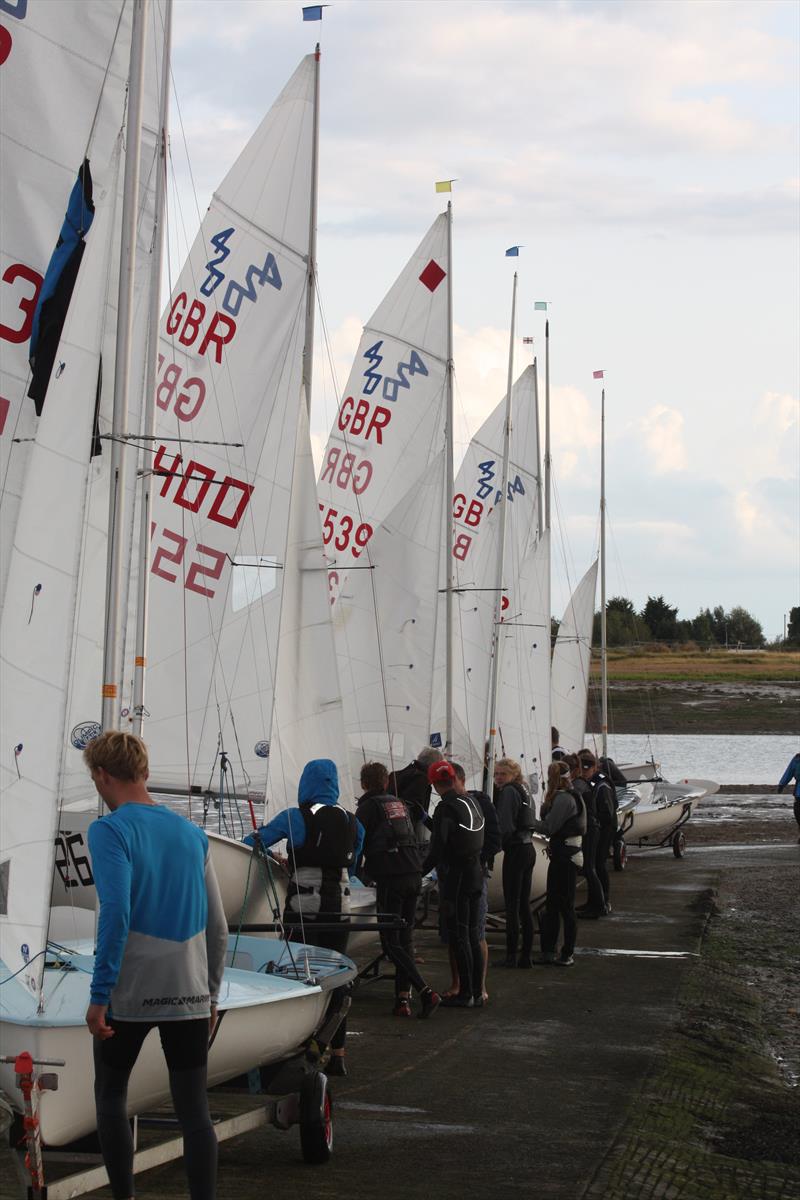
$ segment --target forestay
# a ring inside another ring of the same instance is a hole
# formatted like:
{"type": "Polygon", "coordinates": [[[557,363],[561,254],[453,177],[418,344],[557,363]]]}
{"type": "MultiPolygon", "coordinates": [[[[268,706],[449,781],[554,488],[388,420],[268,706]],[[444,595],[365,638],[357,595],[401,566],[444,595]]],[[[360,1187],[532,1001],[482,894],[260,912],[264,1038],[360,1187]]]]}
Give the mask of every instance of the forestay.
{"type": "Polygon", "coordinates": [[[214,196],[162,321],[156,401],[158,408],[157,434],[150,459],[160,484],[153,494],[150,609],[145,736],[151,750],[152,780],[160,786],[205,788],[217,774],[220,750],[229,755],[232,787],[263,789],[267,771],[290,506],[300,403],[310,206],[315,61],[311,55],[302,62],[214,196]]]}
{"type": "Polygon", "coordinates": [[[552,722],[560,732],[560,745],[573,752],[583,747],[585,737],[591,649],[598,563],[596,559],[579,583],[572,595],[560,624],[552,659],[551,690],[552,722]]]}

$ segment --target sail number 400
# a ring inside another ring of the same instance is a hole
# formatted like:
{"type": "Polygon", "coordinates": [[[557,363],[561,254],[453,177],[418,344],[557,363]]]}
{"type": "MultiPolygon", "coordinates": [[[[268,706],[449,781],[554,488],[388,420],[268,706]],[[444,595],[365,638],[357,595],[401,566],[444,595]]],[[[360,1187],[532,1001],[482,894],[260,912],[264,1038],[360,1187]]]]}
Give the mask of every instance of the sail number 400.
{"type": "Polygon", "coordinates": [[[322,518],[323,542],[326,546],[332,544],[337,551],[344,552],[349,548],[352,556],[358,558],[373,534],[373,527],[367,522],[357,524],[349,514],[339,512],[320,503],[319,507],[322,518]]]}

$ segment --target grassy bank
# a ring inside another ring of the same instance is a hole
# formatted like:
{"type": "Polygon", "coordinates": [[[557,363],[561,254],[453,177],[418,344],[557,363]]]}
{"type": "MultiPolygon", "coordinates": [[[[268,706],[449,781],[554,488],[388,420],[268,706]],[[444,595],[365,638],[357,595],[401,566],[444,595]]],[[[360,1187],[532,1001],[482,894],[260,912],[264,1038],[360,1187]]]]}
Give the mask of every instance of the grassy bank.
{"type": "MultiPolygon", "coordinates": [[[[708,651],[679,649],[655,646],[645,649],[610,649],[608,659],[608,672],[610,682],[678,681],[685,682],[800,682],[800,651],[727,651],[721,648],[708,651]]],[[[599,652],[594,650],[592,664],[592,679],[599,682],[599,652]]]]}

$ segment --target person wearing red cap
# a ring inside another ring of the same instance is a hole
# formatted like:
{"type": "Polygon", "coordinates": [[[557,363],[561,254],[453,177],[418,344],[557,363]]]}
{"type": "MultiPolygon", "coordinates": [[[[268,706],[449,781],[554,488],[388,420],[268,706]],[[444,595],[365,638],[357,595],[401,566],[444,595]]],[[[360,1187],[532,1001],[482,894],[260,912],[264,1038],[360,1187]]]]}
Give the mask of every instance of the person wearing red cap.
{"type": "Polygon", "coordinates": [[[482,973],[483,968],[478,926],[483,875],[480,856],[484,838],[484,816],[478,803],[469,793],[449,762],[442,760],[431,765],[428,770],[428,779],[440,798],[432,818],[432,835],[422,872],[436,868],[439,881],[440,901],[446,922],[450,944],[455,949],[460,981],[458,995],[441,999],[441,1007],[465,1008],[480,1007],[483,1003],[482,973]]]}

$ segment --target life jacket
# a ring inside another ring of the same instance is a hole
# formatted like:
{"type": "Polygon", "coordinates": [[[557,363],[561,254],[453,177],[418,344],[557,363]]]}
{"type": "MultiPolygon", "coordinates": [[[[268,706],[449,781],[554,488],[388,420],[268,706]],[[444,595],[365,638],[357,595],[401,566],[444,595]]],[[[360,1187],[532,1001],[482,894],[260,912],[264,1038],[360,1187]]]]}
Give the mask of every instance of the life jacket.
{"type": "MultiPolygon", "coordinates": [[[[533,802],[530,794],[525,787],[516,782],[512,784],[520,799],[520,803],[516,820],[516,834],[530,835],[534,827],[535,815],[533,802]]],[[[521,840],[529,841],[531,837],[527,836],[521,840]]]]}
{"type": "Polygon", "coordinates": [[[575,858],[581,849],[582,836],[586,833],[587,822],[585,805],[581,797],[571,788],[561,789],[571,796],[576,806],[576,811],[549,840],[549,852],[551,858],[575,858]]]}
{"type": "Polygon", "coordinates": [[[589,782],[594,793],[596,814],[598,823],[601,828],[616,827],[618,801],[615,790],[605,775],[598,771],[589,782]]]}
{"type": "Polygon", "coordinates": [[[447,793],[442,799],[439,807],[446,805],[442,812],[442,817],[448,820],[449,826],[445,852],[448,861],[458,860],[480,855],[483,846],[485,822],[479,803],[469,794],[460,795],[453,791],[447,793]]]}
{"type": "Polygon", "coordinates": [[[365,847],[365,862],[367,873],[375,877],[388,874],[413,874],[421,869],[422,858],[416,829],[407,804],[403,800],[391,795],[378,795],[370,798],[383,818],[370,832],[365,847]]]}
{"type": "Polygon", "coordinates": [[[306,837],[302,847],[293,847],[290,840],[288,844],[289,865],[293,872],[299,867],[316,867],[340,871],[353,865],[355,855],[356,833],[355,817],[339,806],[320,803],[299,805],[305,825],[306,837]]]}
{"type": "Polygon", "coordinates": [[[484,816],[484,840],[480,856],[481,862],[491,869],[494,858],[502,850],[502,842],[497,814],[491,799],[484,791],[469,790],[469,795],[476,801],[484,816]]]}

